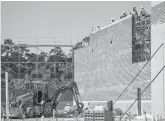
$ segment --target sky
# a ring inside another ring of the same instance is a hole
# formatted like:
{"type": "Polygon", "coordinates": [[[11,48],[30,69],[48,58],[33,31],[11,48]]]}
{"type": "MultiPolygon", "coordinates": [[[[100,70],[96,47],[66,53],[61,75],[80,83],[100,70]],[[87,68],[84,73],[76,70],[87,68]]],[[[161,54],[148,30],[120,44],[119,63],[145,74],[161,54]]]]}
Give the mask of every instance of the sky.
{"type": "MultiPolygon", "coordinates": [[[[2,26],[1,24],[2,30],[2,41],[7,38],[12,39],[15,43],[19,41],[18,37],[33,37],[27,39],[24,38],[20,40],[28,42],[26,43],[31,43],[35,41],[34,37],[59,37],[55,40],[59,42],[62,41],[68,41],[68,38],[72,38],[72,42],[75,43],[81,40],[81,38],[89,35],[92,31],[92,27],[96,27],[97,25],[104,26],[110,23],[111,18],[113,18],[117,21],[121,17],[123,11],[126,11],[128,15],[135,5],[139,13],[142,5],[148,13],[151,13],[151,2],[147,1],[131,1],[123,2],[118,1],[114,2],[113,1],[99,2],[100,1],[94,2],[85,1],[83,2],[63,2],[65,1],[59,2],[55,1],[47,2],[38,2],[40,1],[35,2],[31,1],[32,2],[20,2],[22,1],[14,2],[7,2],[3,1],[1,4],[1,9],[2,15],[1,13],[2,21],[1,19],[2,26]]],[[[46,43],[51,42],[53,38],[48,39],[42,39],[42,42],[46,43]]]]}

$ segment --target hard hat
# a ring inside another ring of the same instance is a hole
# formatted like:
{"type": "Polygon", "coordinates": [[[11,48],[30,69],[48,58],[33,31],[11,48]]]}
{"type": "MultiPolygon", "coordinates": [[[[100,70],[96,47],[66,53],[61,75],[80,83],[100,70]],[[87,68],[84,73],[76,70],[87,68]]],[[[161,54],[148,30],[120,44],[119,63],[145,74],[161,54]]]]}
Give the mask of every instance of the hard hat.
{"type": "Polygon", "coordinates": [[[66,102],[66,106],[69,106],[68,102],[67,104],[66,102]]]}
{"type": "Polygon", "coordinates": [[[123,13],[126,13],[126,11],[123,11],[123,13]]]}
{"type": "Polygon", "coordinates": [[[111,21],[115,19],[113,18],[111,18],[111,21]]]}
{"type": "Polygon", "coordinates": [[[144,9],[142,6],[141,9],[144,9]]]}

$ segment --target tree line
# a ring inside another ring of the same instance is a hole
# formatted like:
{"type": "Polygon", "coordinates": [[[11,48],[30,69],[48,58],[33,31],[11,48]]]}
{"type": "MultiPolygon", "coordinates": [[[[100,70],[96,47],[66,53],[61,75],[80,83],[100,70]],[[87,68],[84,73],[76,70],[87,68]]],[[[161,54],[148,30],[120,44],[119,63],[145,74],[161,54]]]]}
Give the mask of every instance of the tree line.
{"type": "Polygon", "coordinates": [[[71,51],[68,55],[64,53],[64,51],[59,47],[55,47],[48,52],[42,52],[37,55],[36,53],[29,51],[31,50],[27,47],[29,46],[14,46],[14,41],[13,43],[12,39],[5,39],[3,45],[1,45],[1,78],[4,79],[5,77],[5,73],[6,71],[9,72],[9,78],[25,78],[27,75],[29,79],[30,78],[43,78],[47,79],[52,78],[57,78],[61,79],[68,78],[72,78],[73,73],[72,64],[72,48],[71,51]],[[10,46],[3,46],[5,45],[12,45],[10,46]],[[38,62],[40,63],[35,63],[38,62]]]}

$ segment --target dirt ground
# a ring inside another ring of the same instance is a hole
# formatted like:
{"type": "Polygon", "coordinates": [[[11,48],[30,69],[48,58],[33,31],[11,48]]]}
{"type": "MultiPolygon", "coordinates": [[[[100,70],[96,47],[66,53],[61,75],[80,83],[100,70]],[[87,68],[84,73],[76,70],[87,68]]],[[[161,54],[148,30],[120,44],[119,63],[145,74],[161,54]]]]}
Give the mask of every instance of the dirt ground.
{"type": "MultiPolygon", "coordinates": [[[[43,121],[80,121],[84,121],[84,118],[77,118],[79,119],[73,118],[56,118],[58,119],[54,118],[44,118],[44,120],[43,121]]],[[[9,121],[42,121],[41,119],[42,118],[30,118],[26,119],[9,119],[9,121]]],[[[3,121],[7,121],[7,119],[3,119],[5,120],[0,120],[3,121]]]]}

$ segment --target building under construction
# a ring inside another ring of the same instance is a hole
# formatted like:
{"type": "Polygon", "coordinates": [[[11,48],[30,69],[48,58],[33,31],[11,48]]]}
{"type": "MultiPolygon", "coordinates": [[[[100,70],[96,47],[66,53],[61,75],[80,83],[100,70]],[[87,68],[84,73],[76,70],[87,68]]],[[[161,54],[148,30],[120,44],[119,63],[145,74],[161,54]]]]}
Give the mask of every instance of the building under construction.
{"type": "MultiPolygon", "coordinates": [[[[88,40],[86,45],[76,49],[74,57],[75,59],[74,64],[75,62],[75,81],[79,84],[81,94],[84,101],[97,101],[95,102],[101,101],[116,100],[118,97],[131,81],[136,77],[134,81],[126,91],[118,100],[132,100],[136,99],[137,95],[137,88],[139,87],[143,90],[151,80],[151,66],[150,61],[146,66],[145,63],[149,60],[151,53],[151,43],[150,32],[151,28],[150,19],[150,15],[144,19],[139,20],[134,16],[130,15],[120,20],[102,28],[98,26],[97,30],[93,32],[89,35],[88,40]],[[141,68],[145,65],[144,69],[141,71],[141,68]],[[141,73],[138,76],[139,70],[141,73]]],[[[142,99],[147,100],[151,100],[151,90],[149,87],[146,92],[142,95],[142,99]]],[[[146,109],[150,110],[150,105],[144,105],[146,109]]]]}
{"type": "MultiPolygon", "coordinates": [[[[159,11],[160,16],[165,16],[163,11],[165,6],[165,2],[160,2],[162,3],[157,3],[152,6],[152,11],[153,15],[152,17],[148,14],[141,18],[134,15],[130,15],[108,25],[104,27],[98,26],[96,30],[75,45],[74,50],[73,58],[70,62],[75,64],[72,65],[73,69],[70,78],[67,80],[74,80],[77,84],[84,104],[87,102],[91,102],[92,106],[98,105],[102,105],[106,108],[107,101],[112,100],[115,102],[114,105],[115,108],[119,108],[126,111],[128,108],[137,97],[137,89],[140,88],[142,93],[141,97],[142,101],[142,109],[149,113],[157,111],[164,112],[164,102],[165,97],[164,92],[165,87],[164,82],[164,72],[160,74],[164,68],[164,41],[162,36],[164,33],[163,26],[165,22],[163,18],[158,18],[157,12],[159,11]],[[159,56],[160,59],[160,64],[155,58],[159,56]],[[157,95],[157,87],[161,87],[158,91],[160,95],[157,95]],[[154,84],[150,85],[156,78],[156,82],[154,84]],[[157,31],[161,31],[162,34],[156,33],[157,31]],[[157,62],[159,68],[154,69],[157,65],[157,62]],[[151,45],[151,40],[153,41],[154,45],[151,45]],[[160,84],[157,80],[161,80],[160,84]],[[157,27],[158,23],[161,26],[157,27]],[[151,34],[151,29],[154,31],[151,34]],[[158,74],[160,76],[157,78],[158,74]]],[[[73,104],[73,98],[71,93],[67,93],[64,97],[61,102],[68,102],[73,104]]],[[[15,89],[14,93],[17,93],[17,96],[23,94],[28,89],[24,88],[20,94],[20,89],[15,89]]],[[[137,105],[133,105],[130,110],[134,113],[138,112],[137,111],[137,105]]],[[[56,76],[52,76],[52,80],[55,81],[56,76]]],[[[50,95],[52,95],[53,90],[50,90],[50,95]]],[[[54,69],[52,73],[56,73],[56,69],[54,69]]],[[[12,82],[18,82],[18,78],[14,80],[16,80],[12,82]]],[[[64,104],[60,104],[63,106],[60,109],[64,108],[64,104]]],[[[43,78],[41,77],[39,78],[37,73],[37,79],[43,78]]],[[[31,77],[33,77],[33,73],[30,73],[31,77]]],[[[12,94],[13,88],[10,91],[12,94]]],[[[39,67],[35,65],[36,69],[39,67]]],[[[24,76],[21,78],[25,78],[25,74],[24,76]]],[[[19,82],[21,82],[20,78],[19,82]]]]}

